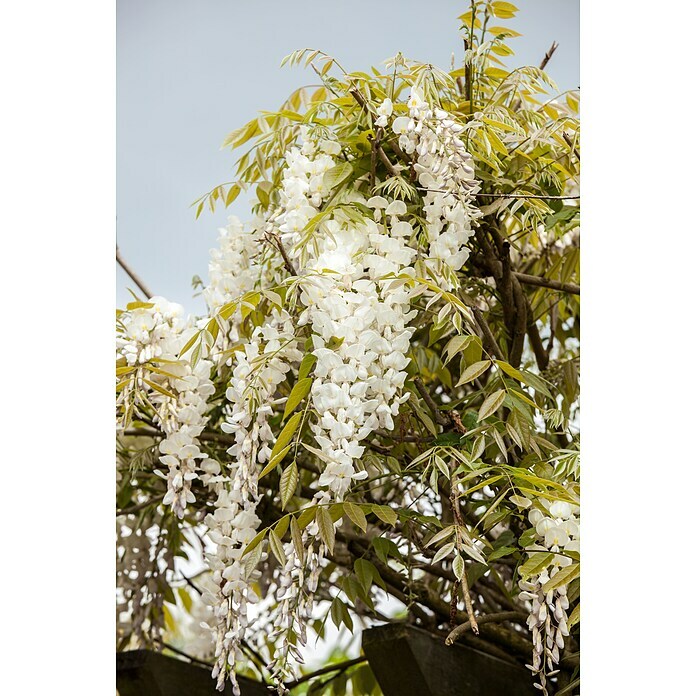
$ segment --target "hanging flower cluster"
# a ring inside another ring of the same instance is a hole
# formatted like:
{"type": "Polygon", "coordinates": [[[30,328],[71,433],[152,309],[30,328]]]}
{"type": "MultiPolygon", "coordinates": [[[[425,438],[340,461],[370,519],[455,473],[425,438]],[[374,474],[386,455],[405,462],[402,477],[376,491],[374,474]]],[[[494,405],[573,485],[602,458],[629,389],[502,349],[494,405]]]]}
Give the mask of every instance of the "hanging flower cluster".
{"type": "Polygon", "coordinates": [[[169,385],[173,393],[177,396],[175,400],[159,394],[153,394],[153,402],[161,401],[158,418],[160,426],[167,437],[160,442],[159,449],[162,454],[159,460],[169,468],[166,476],[168,487],[163,501],[164,505],[171,505],[173,511],[179,518],[183,518],[187,504],[195,502],[195,497],[191,490],[191,482],[197,478],[200,462],[209,456],[200,450],[198,439],[208,419],[206,415],[208,398],[214,393],[214,387],[210,379],[212,364],[209,360],[200,360],[193,369],[187,361],[169,365],[171,373],[177,374],[176,378],[169,377],[169,385]]]}
{"type": "Polygon", "coordinates": [[[573,578],[567,573],[574,562],[567,552],[580,553],[579,507],[563,501],[549,501],[542,498],[537,500],[544,511],[533,507],[529,512],[529,520],[536,533],[536,541],[526,549],[531,556],[550,553],[554,556],[548,566],[539,573],[519,582],[521,599],[532,603],[527,624],[532,633],[533,650],[532,664],[528,666],[539,679],[538,685],[543,694],[547,695],[547,678],[555,674],[554,667],[560,662],[560,651],[564,648],[565,640],[569,635],[568,616],[567,611],[569,607],[567,582],[559,582],[559,578],[573,578]]]}
{"type": "MultiPolygon", "coordinates": [[[[409,116],[399,116],[393,120],[392,129],[399,137],[399,146],[407,154],[415,154],[416,160],[414,167],[423,190],[423,209],[427,223],[426,228],[429,247],[428,264],[435,273],[445,275],[449,289],[454,285],[451,274],[446,270],[456,271],[462,268],[470,253],[465,244],[473,233],[472,221],[480,216],[480,211],[474,204],[474,197],[480,187],[474,175],[473,161],[461,137],[465,128],[444,110],[432,107],[423,97],[422,91],[414,87],[408,100],[409,116]]],[[[390,102],[382,105],[384,114],[390,110],[390,102]]]]}
{"type": "Polygon", "coordinates": [[[164,298],[157,296],[144,303],[136,303],[133,309],[122,313],[119,317],[119,329],[116,339],[117,355],[123,357],[128,365],[136,365],[146,363],[154,359],[175,359],[181,346],[179,342],[181,334],[188,324],[181,305],[169,302],[164,298]]]}
{"type": "Polygon", "coordinates": [[[236,353],[236,362],[226,395],[231,408],[222,427],[223,431],[234,436],[236,442],[229,448],[228,483],[220,487],[214,513],[206,517],[211,539],[216,545],[216,551],[207,555],[215,584],[219,589],[212,601],[217,619],[214,675],[218,681],[218,688],[222,691],[228,674],[233,683],[234,693],[238,696],[239,690],[233,669],[236,660],[241,657],[239,646],[247,626],[247,604],[259,601],[250,583],[257,575],[255,569],[241,558],[245,548],[254,537],[261,521],[257,516],[259,467],[268,461],[275,438],[267,421],[277,404],[274,399],[278,387],[286,378],[287,373],[302,357],[295,340],[291,318],[285,311],[275,310],[265,323],[255,329],[243,352],[236,353]]]}
{"type": "Polygon", "coordinates": [[[183,518],[187,504],[195,502],[190,483],[196,479],[199,461],[208,456],[199,449],[198,437],[206,424],[207,399],[215,392],[210,377],[212,362],[202,359],[193,368],[188,361],[179,359],[179,354],[187,339],[193,332],[190,319],[184,316],[183,308],[160,297],[153,297],[147,302],[121,313],[119,320],[121,330],[117,336],[117,349],[128,365],[140,365],[141,369],[135,378],[139,383],[142,393],[155,408],[154,420],[166,437],[159,444],[160,461],[167,466],[167,473],[154,472],[167,480],[167,491],[163,500],[179,518],[183,518]]]}
{"type": "MultiPolygon", "coordinates": [[[[362,456],[365,448],[359,443],[380,427],[391,430],[400,404],[409,397],[400,393],[406,377],[407,353],[413,329],[406,326],[415,313],[409,311],[410,293],[401,280],[388,278],[400,273],[412,260],[416,252],[405,245],[402,236],[389,237],[386,220],[382,229],[372,220],[358,227],[327,223],[327,234],[320,244],[318,258],[313,262],[314,270],[331,269],[331,273],[313,277],[304,285],[301,300],[307,309],[298,322],[311,322],[316,363],[312,388],[312,404],[320,419],[311,427],[327,463],[318,485],[327,486],[337,500],[342,500],[352,481],[367,478],[367,471],[356,471],[354,461],[362,456]]],[[[388,209],[399,235],[404,232],[395,212],[406,213],[406,205],[395,200],[388,209]]],[[[373,205],[381,205],[381,201],[370,199],[373,205]]]]}
{"type": "MultiPolygon", "coordinates": [[[[209,264],[209,282],[203,292],[211,317],[226,304],[253,290],[262,278],[263,269],[257,261],[261,251],[261,242],[256,225],[243,225],[237,216],[230,216],[226,227],[219,229],[218,247],[211,250],[211,258],[209,264]]],[[[224,350],[228,344],[236,344],[240,339],[238,328],[241,311],[238,307],[234,314],[226,323],[227,331],[223,334],[224,340],[218,347],[224,350]]]]}

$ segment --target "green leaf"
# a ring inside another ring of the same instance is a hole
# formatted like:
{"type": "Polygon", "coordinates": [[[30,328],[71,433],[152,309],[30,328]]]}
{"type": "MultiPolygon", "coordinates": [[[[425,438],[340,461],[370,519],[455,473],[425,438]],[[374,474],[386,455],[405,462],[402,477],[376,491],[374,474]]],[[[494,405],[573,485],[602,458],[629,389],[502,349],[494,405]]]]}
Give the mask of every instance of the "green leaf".
{"type": "Polygon", "coordinates": [[[465,571],[465,564],[464,560],[461,555],[457,554],[454,559],[452,565],[453,571],[456,577],[461,581],[465,571]]]}
{"type": "Polygon", "coordinates": [[[327,547],[331,555],[333,553],[335,542],[335,531],[332,519],[327,509],[321,506],[317,511],[316,516],[320,537],[327,547]]]}
{"type": "Polygon", "coordinates": [[[475,363],[466,368],[459,381],[457,382],[456,387],[458,387],[472,381],[484,373],[492,364],[490,360],[485,360],[475,363]]]}
{"type": "Polygon", "coordinates": [[[542,586],[542,589],[545,593],[549,591],[568,584],[580,574],[580,564],[574,563],[561,569],[542,586]]]}
{"type": "Polygon", "coordinates": [[[372,512],[382,521],[393,526],[397,523],[398,517],[396,513],[393,509],[388,506],[382,505],[372,505],[371,508],[372,512]]]}
{"type": "Polygon", "coordinates": [[[483,403],[478,414],[478,421],[480,422],[494,413],[502,404],[505,399],[506,393],[504,389],[501,389],[489,395],[483,403]]]}
{"type": "Polygon", "coordinates": [[[275,524],[274,530],[278,537],[282,539],[288,528],[292,515],[285,515],[275,524]]]}
{"type": "Polygon", "coordinates": [[[365,559],[359,558],[354,562],[354,570],[365,592],[368,592],[372,584],[373,576],[373,568],[376,572],[374,565],[365,559]]]}
{"type": "Polygon", "coordinates": [[[244,566],[244,572],[245,578],[249,578],[252,573],[260,561],[263,551],[263,546],[260,544],[255,546],[248,555],[243,554],[242,557],[245,557],[244,566]]]}
{"type": "Polygon", "coordinates": [[[307,377],[317,360],[316,356],[308,352],[303,358],[299,368],[298,375],[298,379],[301,380],[307,377]]]}
{"type": "Polygon", "coordinates": [[[302,414],[298,413],[293,416],[288,421],[279,435],[271,453],[271,460],[278,455],[291,443],[293,436],[299,425],[301,420],[302,414]]]}
{"type": "Polygon", "coordinates": [[[238,196],[241,191],[241,187],[237,184],[233,184],[228,191],[225,199],[225,206],[228,207],[238,196]]]}
{"type": "Polygon", "coordinates": [[[316,513],[318,508],[313,505],[312,506],[304,509],[301,513],[297,519],[298,525],[300,529],[304,529],[315,519],[316,513]]]}
{"type": "Polygon", "coordinates": [[[519,574],[525,579],[540,574],[553,560],[554,554],[550,552],[532,552],[526,562],[519,567],[519,574]]]}
{"type": "Polygon", "coordinates": [[[356,504],[349,502],[344,502],[344,508],[346,513],[350,520],[365,533],[367,530],[367,519],[362,509],[356,504]]]}
{"type": "Polygon", "coordinates": [[[518,8],[511,3],[500,0],[496,0],[491,3],[491,9],[495,17],[502,19],[506,19],[513,18],[518,10],[518,8]]]}
{"type": "Polygon", "coordinates": [[[286,456],[292,445],[290,444],[272,456],[270,460],[261,472],[258,478],[259,480],[265,476],[277,466],[284,458],[286,456]]]}
{"type": "Polygon", "coordinates": [[[384,537],[375,537],[371,542],[379,559],[383,561],[386,565],[389,556],[398,560],[402,560],[402,557],[396,544],[391,540],[384,537]]]}
{"type": "Polygon", "coordinates": [[[443,352],[443,364],[447,364],[456,354],[464,350],[473,339],[472,335],[462,336],[453,336],[447,344],[443,352]]]}
{"type": "Polygon", "coordinates": [[[310,391],[313,379],[308,377],[307,378],[299,379],[295,384],[288,398],[283,416],[283,419],[287,418],[304,399],[310,391]]]}
{"type": "Polygon", "coordinates": [[[580,621],[580,604],[578,603],[572,612],[568,620],[568,627],[571,627],[580,621]]]}
{"type": "Polygon", "coordinates": [[[257,533],[257,534],[247,546],[242,553],[242,557],[246,556],[259,546],[259,545],[263,540],[268,532],[268,528],[266,528],[257,533]]]}
{"type": "Polygon", "coordinates": [[[439,549],[434,556],[432,561],[434,565],[449,555],[454,550],[455,546],[455,542],[450,542],[439,549]]]}
{"type": "Polygon", "coordinates": [[[305,555],[301,529],[297,521],[294,516],[291,516],[290,523],[290,530],[292,542],[299,560],[301,564],[303,564],[305,555]]]}
{"type": "MultiPolygon", "coordinates": [[[[343,601],[336,597],[332,602],[330,612],[333,621],[338,629],[343,622],[352,633],[353,627],[353,623],[349,613],[348,609],[343,601]]],[[[335,694],[335,687],[334,692],[335,694]]]]}
{"type": "Polygon", "coordinates": [[[268,207],[270,200],[270,192],[272,189],[272,183],[266,181],[259,183],[256,190],[256,194],[259,201],[264,208],[268,207]]]}
{"type": "Polygon", "coordinates": [[[143,378],[143,382],[144,382],[156,391],[166,396],[175,400],[177,399],[177,396],[170,391],[159,385],[147,379],[143,378]]]}
{"type": "Polygon", "coordinates": [[[190,613],[193,603],[191,598],[187,590],[183,587],[179,587],[177,592],[186,611],[190,613]]]}
{"type": "Polygon", "coordinates": [[[269,538],[270,546],[271,550],[281,566],[285,565],[287,561],[282,544],[275,532],[271,529],[269,532],[269,538]]]}
{"type": "Polygon", "coordinates": [[[153,303],[137,301],[127,303],[126,308],[128,311],[132,311],[138,309],[144,308],[148,309],[154,307],[153,303]]]}
{"type": "Polygon", "coordinates": [[[287,504],[293,496],[298,484],[299,476],[297,466],[294,460],[282,473],[280,481],[281,509],[285,509],[287,504]]]}
{"type": "Polygon", "coordinates": [[[343,162],[336,165],[327,171],[325,173],[323,177],[323,183],[327,190],[332,190],[350,176],[353,170],[351,164],[347,162],[343,162]]]}
{"type": "Polygon", "coordinates": [[[506,556],[510,555],[518,549],[510,546],[503,546],[491,552],[488,556],[488,561],[493,561],[506,556]]]}
{"type": "Polygon", "coordinates": [[[440,542],[448,538],[454,533],[455,527],[451,525],[446,527],[438,532],[426,542],[425,546],[427,547],[440,542]]]}
{"type": "Polygon", "coordinates": [[[354,562],[354,570],[366,594],[369,593],[370,587],[374,582],[384,589],[385,588],[385,584],[376,567],[370,561],[360,558],[354,562]]]}

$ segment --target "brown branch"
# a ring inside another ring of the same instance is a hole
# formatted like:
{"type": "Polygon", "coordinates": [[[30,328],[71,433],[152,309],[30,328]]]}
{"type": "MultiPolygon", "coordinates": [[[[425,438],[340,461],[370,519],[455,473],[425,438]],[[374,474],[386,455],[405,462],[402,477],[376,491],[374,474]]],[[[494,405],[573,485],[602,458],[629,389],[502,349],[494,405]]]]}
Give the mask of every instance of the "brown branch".
{"type": "Polygon", "coordinates": [[[513,272],[514,275],[520,283],[553,289],[572,294],[580,295],[580,286],[572,283],[565,283],[558,281],[537,276],[529,275],[517,272],[513,272]]]}
{"type": "Polygon", "coordinates": [[[479,634],[479,627],[474,612],[471,599],[468,583],[466,576],[466,572],[463,571],[461,581],[461,588],[464,599],[467,614],[469,618],[468,624],[469,624],[473,633],[477,635],[479,634]]]}
{"type": "Polygon", "coordinates": [[[529,304],[527,299],[528,324],[527,327],[527,332],[530,340],[530,344],[534,353],[539,370],[542,372],[548,367],[549,359],[549,352],[545,349],[537,326],[531,314],[529,304]]]}
{"type": "Polygon", "coordinates": [[[450,423],[450,419],[442,413],[420,378],[420,377],[414,378],[414,383],[421,396],[426,403],[433,414],[438,424],[444,426],[448,426],[450,423]]]}
{"type": "Polygon", "coordinates": [[[366,656],[361,656],[343,662],[329,665],[309,674],[304,675],[296,680],[285,685],[287,689],[292,689],[303,683],[321,675],[336,671],[345,671],[354,665],[367,661],[366,656]]]}
{"type": "Polygon", "coordinates": [[[579,163],[580,161],[580,156],[579,152],[575,146],[574,142],[570,138],[567,133],[563,132],[562,136],[564,140],[572,149],[578,161],[579,163]]]}
{"type": "Polygon", "coordinates": [[[155,295],[149,290],[145,284],[139,277],[130,267],[125,261],[121,255],[117,244],[116,249],[116,261],[131,279],[145,295],[147,300],[155,295]]]}
{"type": "MultiPolygon", "coordinates": [[[[521,621],[526,620],[527,615],[520,611],[510,611],[484,615],[478,618],[478,623],[482,625],[493,622],[499,622],[516,620],[521,621]]],[[[445,640],[445,644],[449,646],[453,645],[471,626],[473,631],[473,625],[468,621],[453,629],[445,640]]]]}
{"type": "Polygon", "coordinates": [[[543,71],[546,67],[551,58],[558,47],[558,42],[553,41],[551,46],[544,56],[538,68],[543,71]]]}
{"type": "Polygon", "coordinates": [[[516,368],[520,365],[524,346],[524,339],[527,332],[528,322],[528,302],[517,278],[513,277],[513,298],[515,305],[516,312],[509,361],[512,366],[516,368]]]}
{"type": "MultiPolygon", "coordinates": [[[[477,193],[476,196],[490,198],[502,198],[525,199],[557,200],[579,199],[580,195],[570,195],[566,196],[556,195],[543,195],[521,194],[517,194],[511,193],[507,194],[497,194],[477,193]]],[[[427,189],[422,190],[440,192],[439,190],[427,189]]],[[[442,192],[447,192],[443,190],[442,192]]]]}
{"type": "Polygon", "coordinates": [[[498,344],[488,324],[485,319],[481,310],[477,307],[472,307],[474,317],[481,330],[488,345],[488,351],[503,361],[505,356],[502,350],[498,344]]]}
{"type": "Polygon", "coordinates": [[[387,169],[392,176],[398,176],[399,173],[391,162],[386,154],[382,148],[381,145],[377,145],[377,152],[379,157],[384,164],[387,169]]]}
{"type": "Polygon", "coordinates": [[[298,274],[291,260],[288,255],[286,250],[280,239],[277,235],[269,235],[265,236],[276,248],[282,256],[285,268],[291,276],[297,276],[298,274]]]}
{"type": "Polygon", "coordinates": [[[195,657],[157,638],[153,639],[163,647],[177,654],[186,658],[193,663],[197,663],[209,669],[213,669],[213,664],[195,657]]]}
{"type": "MultiPolygon", "coordinates": [[[[469,618],[469,623],[474,634],[479,635],[479,630],[472,603],[468,582],[465,568],[460,580],[461,584],[461,589],[465,604],[467,614],[469,618]]],[[[459,527],[464,527],[464,523],[462,517],[457,497],[456,488],[452,480],[450,483],[450,494],[449,498],[454,518],[455,524],[459,527]]],[[[456,619],[456,585],[453,589],[452,605],[450,605],[450,620],[453,624],[456,619]]],[[[459,532],[457,529],[457,540],[459,545],[459,532]]]]}

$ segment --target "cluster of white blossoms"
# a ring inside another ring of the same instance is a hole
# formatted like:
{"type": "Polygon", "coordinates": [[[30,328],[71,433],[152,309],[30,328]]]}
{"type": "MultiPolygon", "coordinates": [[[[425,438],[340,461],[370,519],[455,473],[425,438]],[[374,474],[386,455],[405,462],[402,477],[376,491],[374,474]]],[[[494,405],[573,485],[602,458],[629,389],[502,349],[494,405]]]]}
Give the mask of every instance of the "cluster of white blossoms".
{"type": "Polygon", "coordinates": [[[406,378],[407,354],[413,330],[406,325],[417,313],[409,310],[410,293],[403,280],[384,276],[397,275],[410,266],[416,252],[405,244],[407,222],[398,221],[398,215],[406,212],[406,204],[397,200],[388,206],[384,199],[372,198],[368,203],[376,207],[378,215],[386,208],[393,226],[390,231],[386,220],[381,227],[371,219],[359,226],[341,226],[335,220],[326,224],[326,236],[319,240],[319,254],[311,266],[318,273],[304,284],[300,298],[306,309],[298,323],[311,323],[316,362],[312,387],[312,404],[319,417],[319,422],[310,426],[327,463],[318,484],[329,488],[335,499],[341,500],[354,480],[365,478],[368,472],[356,470],[354,462],[362,456],[365,447],[359,443],[379,428],[392,430],[399,407],[409,396],[400,394],[406,378]],[[331,270],[330,274],[320,272],[327,268],[331,270]]]}
{"type": "Polygon", "coordinates": [[[301,131],[304,141],[301,147],[293,146],[285,154],[286,167],[283,172],[283,178],[280,193],[280,206],[269,218],[267,229],[271,232],[278,231],[282,243],[293,259],[298,256],[301,233],[318,211],[329,192],[325,185],[324,174],[336,164],[334,156],[341,152],[341,146],[336,140],[321,139],[317,142],[308,135],[307,129],[303,127],[301,131]]]}
{"type": "MultiPolygon", "coordinates": [[[[168,389],[177,396],[176,400],[158,393],[152,394],[152,401],[161,403],[157,413],[156,421],[166,436],[159,444],[160,460],[168,469],[166,477],[168,487],[162,503],[170,506],[178,518],[183,518],[187,504],[195,502],[195,497],[191,490],[191,482],[199,477],[198,473],[200,462],[209,456],[200,451],[198,439],[208,419],[206,413],[208,406],[208,399],[215,391],[210,375],[212,364],[209,360],[201,360],[192,368],[189,362],[182,361],[168,365],[170,374],[176,375],[176,378],[168,377],[168,389]]],[[[159,475],[164,476],[161,472],[157,471],[159,475]]]]}
{"type": "Polygon", "coordinates": [[[156,296],[140,306],[122,313],[119,317],[119,329],[116,340],[117,354],[126,359],[127,365],[136,365],[145,363],[155,359],[175,359],[180,347],[179,343],[181,334],[188,326],[188,321],[184,314],[184,309],[181,305],[169,302],[164,298],[156,296]]]}
{"type": "MultiPolygon", "coordinates": [[[[298,557],[294,544],[290,541],[283,545],[286,561],[277,574],[275,585],[271,590],[278,604],[269,623],[275,627],[270,639],[281,637],[276,652],[268,667],[280,693],[286,693],[283,685],[284,681],[296,679],[298,675],[296,665],[303,664],[304,660],[300,650],[307,645],[307,627],[311,621],[314,604],[314,598],[323,564],[326,546],[318,540],[318,527],[314,521],[302,533],[303,558],[298,557]],[[294,636],[294,641],[289,640],[290,635],[294,636]]],[[[319,492],[313,502],[317,504],[329,497],[327,492],[319,492]]]]}
{"type": "MultiPolygon", "coordinates": [[[[479,189],[479,182],[475,179],[472,156],[468,153],[461,138],[464,128],[445,110],[433,107],[424,99],[421,91],[413,86],[408,102],[409,116],[399,116],[393,120],[392,129],[399,137],[399,146],[407,155],[415,154],[416,160],[414,166],[420,184],[424,191],[423,199],[427,238],[429,243],[429,258],[426,262],[438,276],[448,267],[453,271],[461,270],[469,255],[467,241],[473,235],[472,221],[481,215],[475,204],[475,195],[479,189]]],[[[382,104],[378,124],[386,124],[386,117],[392,114],[391,102],[387,100],[382,104]]],[[[446,280],[451,288],[452,283],[446,280]]]]}
{"type": "MultiPolygon", "coordinates": [[[[218,238],[219,248],[211,249],[211,259],[209,265],[209,283],[204,290],[203,294],[211,317],[226,304],[253,290],[262,278],[263,271],[258,259],[261,252],[261,242],[256,225],[245,225],[235,216],[230,216],[226,227],[220,229],[218,238]]],[[[222,342],[239,342],[238,323],[240,316],[239,307],[227,323],[227,330],[223,335],[222,342]]]]}
{"type": "Polygon", "coordinates": [[[259,600],[250,583],[257,575],[253,566],[246,563],[242,556],[246,547],[256,534],[261,521],[255,513],[259,498],[257,484],[260,467],[268,461],[275,438],[267,421],[279,404],[275,397],[278,386],[286,379],[288,372],[303,358],[294,335],[292,319],[287,312],[274,310],[263,325],[256,327],[242,351],[236,353],[235,364],[226,394],[230,408],[222,427],[223,431],[234,436],[235,442],[228,450],[229,459],[226,478],[220,486],[214,512],[206,517],[210,540],[216,544],[215,552],[207,554],[207,561],[213,573],[213,581],[218,589],[215,596],[209,595],[206,600],[214,607],[216,622],[215,666],[212,674],[217,680],[218,689],[223,690],[228,673],[236,696],[240,693],[233,670],[236,661],[241,658],[240,644],[248,623],[247,606],[259,600]]]}
{"type": "Polygon", "coordinates": [[[547,693],[547,677],[555,673],[553,668],[560,661],[560,651],[565,647],[565,638],[569,637],[568,614],[569,602],[567,594],[569,588],[564,584],[545,592],[542,587],[562,569],[573,563],[572,557],[563,554],[569,552],[580,552],[579,507],[566,502],[538,499],[547,514],[536,508],[530,509],[529,520],[536,532],[536,541],[526,549],[528,554],[551,552],[555,554],[550,565],[538,575],[519,582],[521,591],[519,597],[531,603],[527,625],[532,632],[533,652],[532,664],[527,666],[538,676],[539,682],[536,686],[545,694],[547,693]]]}
{"type": "Polygon", "coordinates": [[[154,420],[165,436],[158,447],[161,453],[160,461],[167,466],[167,473],[155,472],[166,479],[168,486],[163,503],[170,506],[178,518],[183,518],[187,504],[195,502],[190,483],[197,478],[198,463],[208,455],[200,451],[198,438],[206,423],[207,400],[215,392],[210,377],[212,362],[201,359],[193,369],[188,361],[179,358],[179,353],[194,330],[181,305],[169,302],[161,297],[153,297],[147,302],[120,315],[120,330],[117,336],[117,350],[119,355],[126,359],[127,364],[141,366],[143,374],[136,375],[140,389],[155,408],[154,420]],[[157,362],[160,366],[148,365],[151,361],[157,362]]]}
{"type": "Polygon", "coordinates": [[[311,325],[316,363],[312,388],[312,403],[320,422],[311,426],[327,463],[318,484],[329,488],[335,499],[341,500],[354,480],[366,478],[368,472],[356,470],[354,463],[364,451],[361,441],[379,427],[391,428],[399,406],[407,397],[399,394],[406,378],[407,352],[413,330],[406,327],[415,312],[409,312],[410,295],[402,280],[391,277],[408,270],[412,276],[411,265],[417,252],[407,244],[414,233],[411,224],[398,219],[408,211],[404,202],[375,197],[367,201],[356,192],[349,200],[375,208],[375,218],[356,225],[338,214],[320,224],[312,237],[307,254],[301,255],[301,231],[318,212],[326,194],[324,174],[334,166],[341,145],[329,139],[315,140],[304,131],[304,143],[287,151],[280,198],[280,211],[271,220],[291,258],[304,261],[300,268],[303,273],[300,301],[306,309],[298,318],[298,326],[311,325]]]}

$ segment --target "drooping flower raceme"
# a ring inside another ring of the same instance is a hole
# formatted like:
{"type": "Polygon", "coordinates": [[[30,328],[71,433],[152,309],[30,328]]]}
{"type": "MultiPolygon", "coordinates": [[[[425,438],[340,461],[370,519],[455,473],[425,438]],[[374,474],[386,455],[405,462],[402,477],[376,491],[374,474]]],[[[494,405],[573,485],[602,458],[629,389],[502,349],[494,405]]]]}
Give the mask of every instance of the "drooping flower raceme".
{"type": "Polygon", "coordinates": [[[536,533],[535,542],[527,548],[527,554],[534,555],[553,553],[553,557],[549,565],[540,573],[520,582],[520,598],[531,603],[530,612],[527,624],[532,633],[533,652],[531,665],[527,665],[539,679],[538,685],[543,694],[547,695],[547,680],[560,660],[560,651],[565,647],[565,639],[569,636],[568,613],[569,604],[567,582],[545,590],[544,585],[552,584],[555,576],[574,562],[567,552],[580,553],[579,507],[567,502],[538,499],[543,511],[535,507],[529,511],[529,520],[536,533]]]}
{"type": "Polygon", "coordinates": [[[429,246],[429,256],[427,263],[437,275],[444,275],[449,288],[454,284],[450,270],[455,271],[461,269],[468,258],[469,253],[466,243],[473,233],[472,222],[481,214],[475,205],[475,195],[480,186],[474,176],[473,161],[461,137],[464,127],[455,121],[449,113],[442,109],[433,107],[424,99],[421,90],[413,87],[408,103],[410,115],[397,117],[392,124],[393,131],[399,135],[399,145],[406,154],[415,154],[416,160],[414,167],[423,191],[423,209],[427,223],[426,229],[429,246]]]}
{"type": "Polygon", "coordinates": [[[214,676],[218,681],[218,689],[222,690],[228,675],[233,683],[234,693],[238,696],[239,690],[233,670],[235,661],[240,659],[240,643],[247,625],[247,605],[259,600],[250,583],[255,577],[254,566],[246,563],[242,557],[246,547],[256,534],[260,521],[256,513],[258,498],[257,481],[261,466],[268,461],[275,438],[267,420],[273,414],[274,398],[278,385],[284,381],[288,372],[302,357],[297,345],[290,316],[285,312],[274,311],[264,324],[255,329],[243,352],[237,353],[236,362],[226,395],[231,408],[222,427],[225,432],[234,435],[235,443],[227,450],[231,458],[227,468],[227,483],[220,486],[214,512],[206,517],[211,539],[216,545],[216,551],[206,556],[213,575],[213,580],[218,589],[215,596],[209,596],[208,601],[213,605],[217,621],[214,676]]]}
{"type": "Polygon", "coordinates": [[[152,297],[149,301],[120,314],[120,330],[117,336],[117,350],[129,366],[136,366],[140,369],[134,374],[142,393],[155,408],[154,423],[165,435],[159,446],[161,462],[167,466],[167,473],[156,472],[167,480],[168,488],[163,500],[180,519],[184,516],[187,504],[196,502],[191,489],[191,483],[197,476],[197,464],[208,456],[201,452],[197,439],[206,424],[207,399],[215,392],[210,378],[211,362],[202,359],[194,368],[187,360],[179,358],[179,353],[194,330],[189,319],[184,316],[182,307],[161,297],[152,297]]]}

